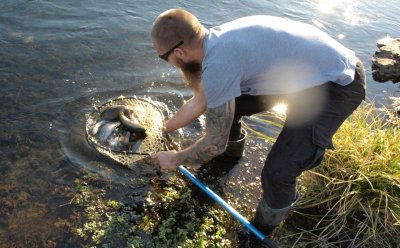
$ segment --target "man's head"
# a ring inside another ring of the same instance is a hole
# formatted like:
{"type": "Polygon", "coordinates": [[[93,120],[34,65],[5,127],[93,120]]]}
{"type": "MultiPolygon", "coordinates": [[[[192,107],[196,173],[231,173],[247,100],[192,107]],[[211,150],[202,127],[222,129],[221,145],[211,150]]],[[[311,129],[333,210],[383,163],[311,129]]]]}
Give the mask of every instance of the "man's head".
{"type": "Polygon", "coordinates": [[[203,38],[205,33],[204,28],[196,17],[187,11],[180,9],[172,9],[163,13],[157,17],[153,25],[151,34],[154,47],[157,51],[160,57],[170,63],[180,68],[185,76],[186,83],[190,86],[200,82],[201,78],[201,64],[203,56],[202,45],[203,38]]]}

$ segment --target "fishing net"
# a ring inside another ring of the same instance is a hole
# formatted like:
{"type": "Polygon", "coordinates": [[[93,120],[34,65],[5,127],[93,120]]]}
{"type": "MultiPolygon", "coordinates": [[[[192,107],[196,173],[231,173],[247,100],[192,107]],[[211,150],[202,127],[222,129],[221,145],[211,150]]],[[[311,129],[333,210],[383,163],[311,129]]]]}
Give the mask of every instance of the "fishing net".
{"type": "Polygon", "coordinates": [[[163,107],[161,104],[145,98],[129,97],[122,97],[111,100],[96,108],[89,116],[86,123],[86,129],[87,139],[90,145],[94,147],[100,153],[111,158],[116,161],[124,165],[129,166],[138,161],[148,157],[150,152],[151,153],[167,149],[166,144],[166,138],[163,134],[164,118],[162,111],[163,107]],[[96,124],[101,121],[101,112],[114,106],[125,106],[132,110],[138,118],[139,123],[146,128],[146,137],[141,142],[139,148],[132,151],[128,149],[113,150],[109,147],[99,140],[98,136],[93,134],[93,129],[96,124]]]}

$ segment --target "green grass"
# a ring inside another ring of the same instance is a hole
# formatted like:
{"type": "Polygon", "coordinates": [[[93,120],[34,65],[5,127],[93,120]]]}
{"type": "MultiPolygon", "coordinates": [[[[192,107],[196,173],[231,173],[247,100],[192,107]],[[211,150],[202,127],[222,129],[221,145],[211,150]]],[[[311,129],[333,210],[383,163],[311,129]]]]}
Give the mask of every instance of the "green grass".
{"type": "Polygon", "coordinates": [[[307,226],[295,225],[303,231],[288,235],[292,238],[296,237],[298,243],[321,247],[337,247],[341,245],[345,247],[399,247],[400,227],[400,122],[394,118],[388,119],[371,104],[363,104],[341,127],[334,137],[335,150],[328,151],[322,164],[314,170],[303,174],[299,182],[302,199],[300,204],[296,209],[297,215],[292,217],[306,220],[307,226]]]}

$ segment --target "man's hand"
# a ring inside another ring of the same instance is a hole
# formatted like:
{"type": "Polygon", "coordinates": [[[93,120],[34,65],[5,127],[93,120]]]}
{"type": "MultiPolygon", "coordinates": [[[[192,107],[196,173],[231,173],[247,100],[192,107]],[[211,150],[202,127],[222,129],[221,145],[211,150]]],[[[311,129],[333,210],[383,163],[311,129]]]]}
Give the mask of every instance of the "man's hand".
{"type": "Polygon", "coordinates": [[[166,170],[176,170],[179,164],[178,165],[177,152],[175,151],[162,151],[151,155],[152,159],[154,159],[156,163],[160,166],[161,169],[166,170]]]}
{"type": "Polygon", "coordinates": [[[198,140],[190,146],[180,151],[163,151],[155,153],[151,156],[160,167],[161,169],[168,170],[176,170],[179,164],[187,162],[203,163],[222,153],[225,149],[229,137],[230,129],[234,117],[235,105],[235,99],[233,99],[215,108],[211,108],[207,109],[206,118],[206,127],[205,129],[206,135],[198,140]]]}

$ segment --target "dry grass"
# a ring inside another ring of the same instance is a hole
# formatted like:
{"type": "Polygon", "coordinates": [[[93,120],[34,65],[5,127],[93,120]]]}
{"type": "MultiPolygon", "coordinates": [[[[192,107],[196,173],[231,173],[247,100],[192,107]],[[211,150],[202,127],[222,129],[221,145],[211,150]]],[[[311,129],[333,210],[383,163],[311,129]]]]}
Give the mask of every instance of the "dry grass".
{"type": "Polygon", "coordinates": [[[395,119],[388,119],[371,104],[364,104],[345,122],[334,137],[335,150],[328,151],[322,164],[314,170],[306,173],[301,177],[300,181],[302,200],[296,211],[299,216],[308,223],[307,228],[290,237],[297,237],[297,244],[307,247],[400,247],[400,125],[400,121],[395,119]]]}

